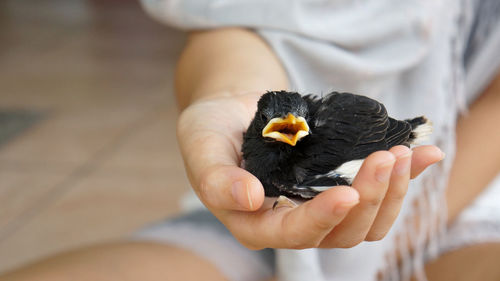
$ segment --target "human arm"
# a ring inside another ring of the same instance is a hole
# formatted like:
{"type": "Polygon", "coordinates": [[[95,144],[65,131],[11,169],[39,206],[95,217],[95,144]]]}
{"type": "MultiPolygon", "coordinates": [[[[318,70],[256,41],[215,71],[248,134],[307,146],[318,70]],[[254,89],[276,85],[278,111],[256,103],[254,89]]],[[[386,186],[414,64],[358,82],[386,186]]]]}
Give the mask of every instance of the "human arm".
{"type": "Polygon", "coordinates": [[[465,207],[472,202],[475,198],[493,179],[500,171],[500,132],[499,128],[500,120],[500,74],[497,77],[478,99],[472,104],[468,113],[460,117],[457,124],[457,148],[453,166],[450,172],[450,176],[447,190],[448,218],[451,223],[465,207]]]}
{"type": "Polygon", "coordinates": [[[178,63],[175,83],[177,99],[180,107],[184,108],[195,101],[212,97],[228,97],[250,92],[263,92],[270,89],[288,89],[288,81],[286,73],[277,58],[267,44],[254,32],[240,28],[226,28],[207,31],[199,31],[191,33],[178,63]]]}
{"type": "Polygon", "coordinates": [[[179,119],[178,128],[178,138],[189,178],[196,193],[209,210],[223,222],[237,239],[249,248],[265,248],[351,247],[365,240],[378,240],[384,237],[397,215],[408,186],[408,179],[417,175],[428,166],[442,159],[441,151],[432,145],[415,148],[412,153],[407,147],[399,146],[387,151],[376,152],[367,158],[353,183],[353,187],[337,187],[324,192],[296,208],[281,208],[276,211],[271,210],[268,202],[264,202],[263,188],[257,178],[239,167],[242,136],[255,112],[257,100],[265,90],[289,88],[286,75],[279,61],[269,47],[254,33],[245,29],[234,28],[192,33],[178,65],[176,79],[176,90],[180,106],[185,108],[179,119]]]}

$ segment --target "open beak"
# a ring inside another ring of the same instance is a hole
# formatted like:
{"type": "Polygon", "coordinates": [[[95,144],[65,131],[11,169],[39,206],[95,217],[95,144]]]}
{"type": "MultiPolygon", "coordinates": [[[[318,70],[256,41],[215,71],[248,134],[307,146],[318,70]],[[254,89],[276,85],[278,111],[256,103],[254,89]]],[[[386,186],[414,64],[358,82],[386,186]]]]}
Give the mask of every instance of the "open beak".
{"type": "Polygon", "coordinates": [[[289,112],[286,118],[275,118],[271,119],[265,127],[262,132],[262,136],[272,138],[278,141],[286,143],[294,147],[298,141],[309,134],[309,127],[304,117],[296,117],[289,112]]]}

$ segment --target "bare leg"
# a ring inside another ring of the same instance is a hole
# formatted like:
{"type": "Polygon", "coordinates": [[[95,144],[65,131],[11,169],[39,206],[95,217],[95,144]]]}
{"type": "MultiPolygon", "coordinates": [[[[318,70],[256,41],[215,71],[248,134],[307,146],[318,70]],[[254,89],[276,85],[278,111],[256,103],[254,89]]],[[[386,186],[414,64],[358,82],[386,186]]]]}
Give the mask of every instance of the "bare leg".
{"type": "Polygon", "coordinates": [[[122,243],[107,244],[95,246],[61,254],[12,272],[0,277],[0,281],[32,281],[86,280],[100,281],[117,280],[165,281],[170,280],[227,280],[210,262],[199,257],[189,251],[161,244],[140,242],[120,242],[122,243]]]}
{"type": "Polygon", "coordinates": [[[500,258],[500,243],[490,243],[486,244],[480,244],[459,249],[445,254],[426,265],[427,276],[430,281],[467,281],[471,280],[492,281],[496,281],[500,280],[500,268],[499,264],[500,258]]]}

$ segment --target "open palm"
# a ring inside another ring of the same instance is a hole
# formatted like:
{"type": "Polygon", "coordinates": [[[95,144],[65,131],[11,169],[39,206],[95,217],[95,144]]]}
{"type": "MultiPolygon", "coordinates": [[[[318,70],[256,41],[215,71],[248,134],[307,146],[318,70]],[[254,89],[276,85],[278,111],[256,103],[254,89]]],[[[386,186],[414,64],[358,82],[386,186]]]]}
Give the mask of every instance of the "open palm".
{"type": "Polygon", "coordinates": [[[178,138],[189,178],[196,193],[205,205],[231,232],[241,243],[252,249],[271,248],[289,248],[298,249],[315,247],[334,248],[352,247],[365,240],[370,241],[382,239],[389,230],[397,216],[406,193],[410,178],[414,178],[430,165],[441,160],[444,154],[435,146],[420,146],[411,150],[404,146],[396,146],[387,151],[378,151],[367,157],[351,187],[339,186],[328,190],[295,208],[280,208],[274,211],[271,207],[273,200],[265,200],[263,187],[257,178],[240,167],[242,136],[255,112],[257,102],[262,93],[248,93],[237,96],[207,99],[196,102],[184,110],[178,122],[178,138]]]}

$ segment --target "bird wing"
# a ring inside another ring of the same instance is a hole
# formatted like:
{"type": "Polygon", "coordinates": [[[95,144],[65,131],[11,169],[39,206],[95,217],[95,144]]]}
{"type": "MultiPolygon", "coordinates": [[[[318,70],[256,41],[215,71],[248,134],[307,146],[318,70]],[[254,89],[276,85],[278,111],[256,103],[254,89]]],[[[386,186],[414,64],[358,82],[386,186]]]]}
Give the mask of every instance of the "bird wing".
{"type": "Polygon", "coordinates": [[[374,151],[387,149],[387,144],[385,140],[387,128],[389,127],[389,121],[386,109],[381,103],[367,97],[345,93],[338,93],[334,92],[324,97],[321,101],[321,106],[316,106],[317,110],[311,113],[311,119],[312,123],[308,146],[309,148],[308,155],[313,155],[316,161],[331,168],[333,163],[339,165],[347,161],[358,159],[363,159],[374,151]],[[324,162],[320,160],[324,158],[324,162]]]}
{"type": "Polygon", "coordinates": [[[389,126],[387,130],[386,139],[387,144],[389,148],[400,144],[404,145],[409,146],[409,139],[412,128],[410,122],[397,120],[389,117],[389,126]]]}

